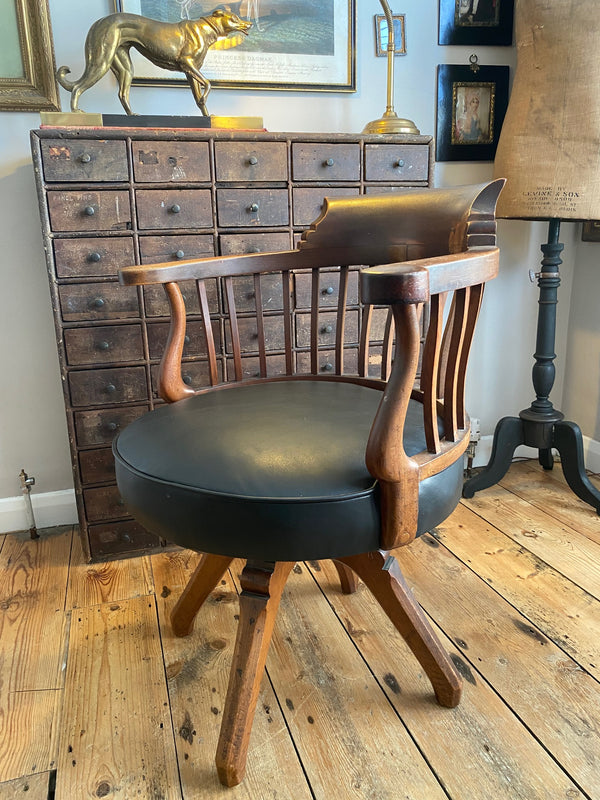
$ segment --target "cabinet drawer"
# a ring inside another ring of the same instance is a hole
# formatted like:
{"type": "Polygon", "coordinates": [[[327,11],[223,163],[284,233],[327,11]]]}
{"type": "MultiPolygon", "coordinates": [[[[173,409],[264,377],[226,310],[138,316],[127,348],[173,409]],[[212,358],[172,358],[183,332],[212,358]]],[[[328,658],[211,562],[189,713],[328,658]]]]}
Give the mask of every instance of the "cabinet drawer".
{"type": "Polygon", "coordinates": [[[116,519],[128,516],[127,510],[116,485],[84,489],[83,494],[87,518],[91,522],[98,522],[111,519],[116,519]]]}
{"type": "MultiPolygon", "coordinates": [[[[318,346],[330,346],[334,344],[336,339],[337,316],[336,312],[319,313],[318,326],[318,346]]],[[[296,314],[296,342],[298,347],[309,347],[311,343],[311,314],[307,313],[296,314]]],[[[344,337],[344,343],[358,343],[358,311],[351,311],[346,314],[344,337]]]]}
{"type": "Polygon", "coordinates": [[[291,246],[289,234],[286,232],[280,232],[276,233],[253,233],[223,234],[219,236],[220,251],[221,255],[245,254],[249,253],[268,252],[279,252],[289,250],[291,246]]]}
{"type": "MultiPolygon", "coordinates": [[[[260,289],[263,310],[283,310],[283,287],[281,273],[261,275],[260,289]]],[[[250,276],[243,276],[232,279],[236,309],[238,313],[256,310],[256,300],[254,278],[250,276]]]]}
{"type": "MultiPolygon", "coordinates": [[[[183,382],[188,386],[195,390],[209,386],[210,382],[208,362],[204,361],[190,361],[181,363],[181,374],[183,382]]],[[[151,371],[152,389],[153,397],[158,399],[158,375],[159,365],[157,364],[152,366],[151,371]]],[[[217,364],[219,381],[223,381],[223,369],[222,364],[219,360],[217,364]]]]}
{"type": "MultiPolygon", "coordinates": [[[[339,286],[340,272],[325,272],[321,271],[319,277],[319,307],[337,306],[339,297],[339,286]]],[[[296,308],[311,309],[312,287],[312,274],[303,272],[295,274],[295,302],[296,308]]],[[[358,305],[358,270],[348,272],[348,285],[346,305],[358,305]]]]}
{"type": "MultiPolygon", "coordinates": [[[[207,357],[207,346],[202,323],[198,321],[187,321],[185,341],[183,352],[183,358],[196,357],[200,356],[207,357]]],[[[151,359],[160,359],[164,352],[170,326],[168,322],[154,322],[147,325],[149,353],[151,359]]],[[[212,327],[215,347],[219,352],[221,343],[219,321],[213,320],[212,327]]]]}
{"type": "Polygon", "coordinates": [[[259,227],[287,225],[289,220],[288,205],[288,194],[286,189],[256,189],[217,189],[217,210],[219,225],[226,227],[259,227]]]}
{"type": "Polygon", "coordinates": [[[121,368],[78,371],[69,372],[68,379],[72,405],[76,407],[92,405],[113,404],[143,400],[147,397],[146,375],[144,367],[119,367],[121,368]]]}
{"type": "Polygon", "coordinates": [[[99,409],[75,412],[74,421],[77,444],[82,447],[103,445],[110,444],[117,433],[149,410],[148,405],[140,405],[134,407],[99,409]]]}
{"type": "MultiPolygon", "coordinates": [[[[332,350],[323,350],[318,352],[317,361],[317,374],[327,374],[334,372],[335,360],[335,352],[332,350]]],[[[358,353],[357,348],[344,348],[344,372],[348,374],[358,374],[358,353]]],[[[311,356],[310,352],[297,352],[297,373],[311,373],[311,356]]]]}
{"type": "MultiPolygon", "coordinates": [[[[145,311],[147,317],[170,316],[169,304],[163,285],[158,285],[143,286],[145,311]]],[[[179,281],[178,285],[181,290],[187,314],[200,314],[200,305],[195,280],[179,281]]],[[[210,313],[217,313],[219,309],[217,281],[212,279],[205,282],[210,313]]]]}
{"type": "Polygon", "coordinates": [[[358,181],[360,177],[360,148],[358,144],[328,144],[294,143],[292,147],[292,172],[294,181],[358,181]]]}
{"type": "Polygon", "coordinates": [[[51,227],[55,231],[94,231],[127,230],[131,228],[131,213],[129,195],[126,191],[119,191],[103,190],[101,191],[48,191],[47,196],[48,207],[51,227]]]}
{"type": "Polygon", "coordinates": [[[429,176],[429,148],[425,145],[366,144],[365,149],[365,181],[427,181],[429,176]]]}
{"type": "Polygon", "coordinates": [[[143,229],[207,228],[212,226],[211,189],[155,189],[136,190],[137,214],[138,226],[143,229]]]}
{"type": "Polygon", "coordinates": [[[114,457],[111,448],[104,447],[104,448],[82,451],[79,454],[79,464],[82,483],[86,484],[107,482],[108,481],[115,482],[115,470],[114,457]]]}
{"type": "Polygon", "coordinates": [[[127,181],[128,175],[127,154],[125,141],[97,140],[85,140],[69,141],[58,139],[56,140],[41,140],[41,156],[45,180],[49,182],[96,182],[127,181]]]}
{"type": "Polygon", "coordinates": [[[58,288],[62,319],[68,322],[84,320],[128,318],[139,316],[139,308],[137,287],[125,287],[113,282],[97,283],[63,285],[58,288]]]}
{"type": "Polygon", "coordinates": [[[324,197],[355,196],[359,194],[359,187],[348,187],[332,188],[328,187],[316,188],[302,188],[293,188],[293,225],[309,225],[319,217],[323,207],[324,197]]]}
{"type": "Polygon", "coordinates": [[[214,240],[212,235],[208,234],[201,235],[190,235],[140,236],[139,241],[142,264],[147,264],[186,259],[200,258],[214,255],[214,240]]]}
{"type": "Polygon", "coordinates": [[[89,526],[88,531],[91,558],[95,560],[104,559],[114,555],[157,547],[160,543],[159,537],[146,531],[142,526],[132,520],[118,522],[94,524],[89,526]]]}
{"type": "MultiPolygon", "coordinates": [[[[281,355],[266,355],[267,377],[274,377],[286,374],[286,365],[285,356],[281,355]]],[[[252,356],[245,356],[241,358],[242,364],[242,379],[248,379],[260,377],[260,366],[258,357],[252,356]]],[[[234,362],[232,358],[227,358],[227,379],[232,381],[236,380],[234,362]]]]}
{"type": "Polygon", "coordinates": [[[287,161],[287,148],[285,142],[260,142],[248,141],[246,142],[215,142],[216,180],[226,182],[249,181],[267,181],[271,182],[286,181],[288,176],[287,161]]]}
{"type": "Polygon", "coordinates": [[[96,238],[55,239],[53,243],[55,257],[56,273],[59,278],[80,277],[101,277],[116,276],[118,269],[125,266],[133,265],[135,260],[132,239],[128,237],[98,237],[96,238]]]}
{"type": "Polygon", "coordinates": [[[68,329],[64,331],[64,341],[68,365],[73,366],[98,363],[96,364],[124,361],[136,361],[144,359],[141,325],[122,325],[118,326],[85,327],[74,329],[68,329]]]}
{"type": "Polygon", "coordinates": [[[211,180],[208,142],[186,142],[134,141],[132,145],[134,178],[138,182],[206,182],[211,180]]]}
{"type": "MultiPolygon", "coordinates": [[[[265,350],[283,350],[285,345],[283,320],[282,316],[263,317],[265,344],[265,350]]],[[[241,351],[245,353],[254,352],[258,352],[258,331],[256,317],[249,317],[247,318],[238,319],[239,334],[241,351]]],[[[227,325],[225,331],[226,349],[227,353],[232,353],[231,338],[227,325]]]]}

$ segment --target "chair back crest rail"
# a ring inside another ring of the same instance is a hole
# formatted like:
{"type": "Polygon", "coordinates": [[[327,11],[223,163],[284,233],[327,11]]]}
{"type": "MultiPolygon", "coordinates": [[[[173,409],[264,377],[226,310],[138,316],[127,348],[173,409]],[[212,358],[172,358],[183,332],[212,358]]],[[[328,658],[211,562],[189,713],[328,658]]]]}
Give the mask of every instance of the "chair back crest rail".
{"type": "Polygon", "coordinates": [[[195,393],[182,379],[181,364],[186,335],[186,308],[179,281],[195,281],[206,354],[207,387],[199,392],[226,389],[243,381],[286,380],[326,380],[349,381],[382,389],[382,400],[371,430],[366,455],[367,468],[380,483],[382,510],[382,549],[389,549],[410,542],[416,534],[419,481],[446,468],[460,457],[468,445],[470,428],[464,402],[467,363],[485,282],[497,274],[495,204],[505,181],[498,180],[485,185],[325,200],[321,216],[303,233],[297,250],[200,259],[122,268],[119,274],[123,285],[164,284],[171,308],[171,326],[160,368],[159,394],[166,402],[175,402],[195,393]],[[403,447],[404,421],[411,398],[422,404],[427,449],[409,458],[403,447]],[[310,306],[299,313],[295,295],[299,274],[310,279],[310,306]],[[324,278],[337,282],[337,305],[322,306],[324,278]],[[324,331],[333,357],[323,373],[318,366],[324,331]],[[241,325],[255,324],[252,348],[242,341],[241,325]],[[257,374],[244,376],[244,357],[253,356],[257,374]],[[218,286],[223,314],[214,313],[214,285],[218,286]],[[241,281],[246,295],[240,303],[241,281]],[[271,361],[279,356],[274,370],[271,361]]]}

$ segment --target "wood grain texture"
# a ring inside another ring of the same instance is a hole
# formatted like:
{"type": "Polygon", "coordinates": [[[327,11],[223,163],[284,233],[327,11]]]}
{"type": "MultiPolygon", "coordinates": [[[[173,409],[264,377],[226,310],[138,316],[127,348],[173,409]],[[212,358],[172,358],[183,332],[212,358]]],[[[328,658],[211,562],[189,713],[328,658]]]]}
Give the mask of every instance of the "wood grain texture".
{"type": "MultiPolygon", "coordinates": [[[[553,643],[527,616],[529,584],[515,576],[513,585],[520,588],[517,608],[502,597],[502,588],[495,571],[483,581],[472,569],[471,553],[465,554],[467,565],[463,564],[433,537],[425,535],[412,547],[399,550],[398,562],[426,611],[434,615],[437,623],[460,649],[462,661],[481,674],[577,784],[592,797],[597,795],[600,766],[600,738],[595,734],[600,725],[600,684],[568,653],[572,617],[565,607],[555,611],[557,623],[562,618],[563,633],[569,630],[568,640],[563,634],[561,643],[553,643]]],[[[477,538],[486,538],[494,531],[470,513],[469,526],[477,538]]],[[[450,519],[456,524],[463,508],[450,519]]]]}
{"type": "Polygon", "coordinates": [[[64,682],[63,665],[65,649],[65,592],[68,575],[72,533],[72,526],[55,529],[36,540],[31,540],[27,532],[8,536],[0,556],[0,572],[2,579],[0,590],[0,655],[4,677],[2,683],[4,691],[44,690],[60,688],[64,682]],[[43,640],[44,647],[39,646],[43,640]]]}
{"type": "MultiPolygon", "coordinates": [[[[543,510],[499,485],[492,490],[478,492],[472,500],[463,500],[466,506],[518,544],[537,556],[600,601],[600,544],[579,531],[557,520],[548,509],[543,510]]],[[[598,527],[600,534],[600,520],[598,527]]]]}
{"type": "Polygon", "coordinates": [[[38,772],[46,772],[57,767],[62,700],[62,690],[44,690],[7,692],[2,689],[0,691],[0,782],[9,781],[38,772]]]}
{"type": "Polygon", "coordinates": [[[451,518],[438,528],[437,537],[461,560],[468,560],[469,566],[474,569],[510,602],[519,604],[520,611],[549,638],[565,650],[583,669],[600,679],[600,617],[596,600],[543,561],[479,519],[463,506],[459,506],[451,518]],[[570,631],[566,637],[560,619],[561,614],[568,615],[570,631]],[[481,537],[482,529],[485,529],[485,543],[481,537]]]}
{"type": "Polygon", "coordinates": [[[133,559],[114,560],[90,564],[85,557],[80,536],[74,536],[72,549],[66,605],[67,610],[118,601],[153,593],[154,589],[150,559],[146,555],[133,559]]]}
{"type": "Polygon", "coordinates": [[[316,563],[313,574],[351,637],[370,665],[382,689],[401,717],[430,765],[452,797],[479,800],[502,797],[533,799],[576,796],[567,793],[576,791],[576,787],[547,753],[530,735],[527,729],[478,672],[476,666],[468,663],[459,649],[436,627],[436,631],[464,678],[464,693],[460,705],[451,710],[436,707],[425,699],[429,691],[426,678],[392,624],[381,620],[375,599],[365,586],[361,585],[356,595],[348,597],[340,594],[330,561],[316,563]],[[457,752],[463,766],[477,764],[476,768],[456,768],[457,752]]]}
{"type": "Polygon", "coordinates": [[[44,772],[23,777],[18,778],[13,781],[2,783],[0,781],[0,800],[48,800],[49,794],[49,785],[51,772],[44,772]]]}
{"type": "Polygon", "coordinates": [[[215,765],[215,756],[237,630],[238,600],[236,589],[229,575],[225,575],[218,586],[201,608],[191,634],[183,638],[176,637],[171,630],[169,619],[174,604],[196,567],[198,555],[189,551],[153,556],[153,566],[156,584],[159,588],[158,607],[180,774],[184,797],[199,800],[239,800],[310,800],[311,795],[270,682],[266,679],[262,684],[249,749],[247,772],[243,784],[227,789],[219,782],[215,765]]]}
{"type": "Polygon", "coordinates": [[[129,600],[93,606],[72,611],[68,662],[58,764],[57,796],[64,798],[108,796],[124,800],[138,796],[154,800],[177,800],[181,798],[154,595],[149,595],[129,600]]]}
{"type": "Polygon", "coordinates": [[[334,797],[355,800],[366,798],[432,800],[446,798],[444,791],[417,751],[404,726],[387,701],[383,702],[375,680],[362,658],[347,637],[340,635],[340,627],[305,566],[297,565],[288,581],[280,615],[276,624],[267,669],[314,793],[321,800],[334,797]]]}

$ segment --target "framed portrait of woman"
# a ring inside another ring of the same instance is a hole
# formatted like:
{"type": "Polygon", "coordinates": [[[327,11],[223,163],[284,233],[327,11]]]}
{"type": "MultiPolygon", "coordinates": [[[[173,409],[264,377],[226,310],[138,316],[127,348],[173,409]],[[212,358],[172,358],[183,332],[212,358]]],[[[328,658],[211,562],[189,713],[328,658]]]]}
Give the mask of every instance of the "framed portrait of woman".
{"type": "Polygon", "coordinates": [[[472,67],[459,65],[438,65],[437,103],[438,111],[436,130],[436,161],[474,160],[489,161],[494,159],[496,149],[508,102],[508,90],[509,68],[505,66],[477,66],[476,72],[472,67]]]}

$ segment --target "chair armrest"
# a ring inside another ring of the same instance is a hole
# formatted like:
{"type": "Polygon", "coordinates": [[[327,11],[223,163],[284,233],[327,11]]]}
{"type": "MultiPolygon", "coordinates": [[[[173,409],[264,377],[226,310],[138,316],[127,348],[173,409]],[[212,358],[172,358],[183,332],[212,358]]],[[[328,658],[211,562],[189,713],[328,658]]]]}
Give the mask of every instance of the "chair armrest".
{"type": "Polygon", "coordinates": [[[443,293],[467,286],[482,283],[496,276],[498,271],[499,253],[498,248],[494,247],[484,250],[476,250],[411,261],[368,268],[361,271],[361,285],[363,301],[372,304],[418,303],[427,301],[431,295],[443,293]]]}

